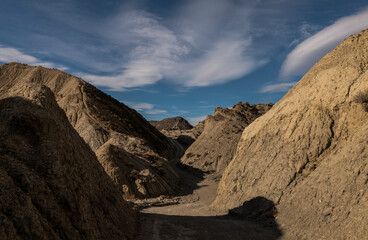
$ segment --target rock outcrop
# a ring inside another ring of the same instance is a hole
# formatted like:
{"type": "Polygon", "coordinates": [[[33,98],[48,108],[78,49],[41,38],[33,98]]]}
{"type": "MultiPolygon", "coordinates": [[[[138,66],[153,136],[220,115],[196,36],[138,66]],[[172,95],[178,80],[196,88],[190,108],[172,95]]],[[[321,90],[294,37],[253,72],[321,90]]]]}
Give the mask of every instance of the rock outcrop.
{"type": "Polygon", "coordinates": [[[184,153],[193,142],[200,136],[203,131],[203,121],[196,125],[198,126],[193,127],[188,121],[181,117],[176,117],[172,118],[167,118],[160,121],[150,121],[150,123],[158,129],[163,134],[170,139],[177,150],[177,155],[178,161],[182,157],[184,153]]]}
{"type": "Polygon", "coordinates": [[[267,113],[253,122],[243,133],[234,158],[226,169],[219,184],[217,198],[211,207],[230,209],[240,206],[246,201],[261,196],[275,202],[277,210],[277,220],[283,228],[286,238],[295,239],[363,239],[367,237],[368,227],[368,150],[367,146],[368,124],[368,114],[363,103],[368,100],[356,101],[357,97],[367,95],[362,93],[368,92],[368,32],[367,30],[348,38],[320,61],[267,113]]]}
{"type": "Polygon", "coordinates": [[[150,197],[173,193],[178,182],[178,178],[172,169],[167,160],[175,157],[175,149],[170,141],[139,114],[81,79],[55,69],[49,69],[41,67],[34,67],[17,63],[11,63],[0,66],[0,96],[8,92],[12,86],[21,86],[26,83],[35,83],[47,86],[54,93],[57,103],[65,112],[71,124],[94,151],[98,153],[101,147],[109,149],[111,144],[117,143],[119,144],[111,147],[122,152],[106,159],[106,155],[98,154],[98,156],[104,156],[104,160],[99,158],[106,171],[116,183],[120,189],[124,190],[124,195],[132,198],[139,197],[150,197]],[[128,155],[132,159],[139,158],[145,168],[133,169],[129,172],[124,169],[117,170],[116,164],[118,154],[122,156],[128,155]],[[145,177],[135,173],[146,169],[150,172],[152,178],[149,182],[145,177]],[[107,159],[113,159],[114,170],[107,168],[112,165],[106,163],[107,159]],[[126,176],[115,176],[124,172],[126,176]],[[154,167],[159,165],[161,170],[154,167]],[[129,181],[121,181],[129,178],[129,181]],[[145,184],[136,185],[140,182],[145,184]]]}
{"type": "Polygon", "coordinates": [[[182,117],[181,117],[177,116],[179,117],[166,118],[162,120],[158,121],[151,121],[149,122],[159,130],[185,130],[192,129],[193,127],[187,120],[182,117]]]}
{"type": "Polygon", "coordinates": [[[181,159],[182,163],[202,170],[206,172],[218,172],[222,173],[233,157],[239,140],[245,127],[269,110],[272,106],[272,104],[260,104],[252,105],[240,102],[231,108],[226,108],[224,109],[217,107],[213,116],[207,116],[207,117],[202,124],[204,127],[203,133],[199,137],[186,151],[184,155],[181,159]]]}
{"type": "Polygon", "coordinates": [[[2,92],[0,104],[0,239],[133,239],[135,224],[135,214],[124,200],[114,184],[99,163],[94,153],[70,124],[65,114],[59,107],[56,102],[53,94],[47,87],[30,83],[9,87],[6,93],[2,92]]]}
{"type": "Polygon", "coordinates": [[[131,154],[124,150],[124,146],[125,142],[117,138],[111,139],[101,146],[96,153],[98,159],[108,174],[121,189],[126,199],[145,198],[148,196],[158,196],[164,193],[174,193],[170,190],[177,188],[177,175],[172,169],[167,167],[167,160],[157,155],[145,155],[138,152],[131,154]],[[175,181],[167,181],[172,178],[175,181]],[[133,187],[129,187],[129,183],[133,187]]]}

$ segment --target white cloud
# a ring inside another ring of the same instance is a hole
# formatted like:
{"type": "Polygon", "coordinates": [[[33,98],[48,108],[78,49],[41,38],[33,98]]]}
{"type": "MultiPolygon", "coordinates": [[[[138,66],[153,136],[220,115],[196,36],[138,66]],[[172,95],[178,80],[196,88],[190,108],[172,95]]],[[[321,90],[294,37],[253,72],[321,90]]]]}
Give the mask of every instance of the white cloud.
{"type": "Polygon", "coordinates": [[[317,31],[319,27],[319,26],[306,23],[304,23],[299,27],[299,31],[300,33],[302,38],[304,39],[308,38],[313,35],[313,33],[317,31]]]}
{"type": "Polygon", "coordinates": [[[133,102],[125,101],[121,103],[123,103],[127,105],[131,108],[135,109],[137,111],[147,114],[151,115],[160,114],[164,114],[168,112],[165,110],[155,108],[155,105],[150,103],[140,102],[133,102]]]}
{"type": "Polygon", "coordinates": [[[226,39],[215,44],[213,48],[209,51],[201,58],[188,64],[185,70],[181,75],[186,79],[190,79],[184,84],[189,87],[196,86],[207,86],[227,82],[241,77],[249,73],[256,68],[267,62],[262,60],[257,60],[250,56],[246,55],[245,50],[251,47],[251,40],[246,41],[242,40],[226,39]]]}
{"type": "Polygon", "coordinates": [[[165,110],[157,109],[153,109],[151,110],[146,111],[147,114],[153,115],[158,114],[163,114],[168,112],[165,110]]]}
{"type": "Polygon", "coordinates": [[[204,116],[193,117],[187,118],[188,122],[192,125],[194,126],[196,125],[201,121],[205,120],[207,116],[208,115],[202,115],[204,116]]]}
{"type": "MultiPolygon", "coordinates": [[[[205,25],[216,33],[217,37],[213,39],[210,35],[203,34],[203,26],[196,28],[191,31],[184,27],[179,27],[173,31],[159,18],[149,13],[142,11],[132,11],[121,13],[109,20],[107,25],[108,29],[101,30],[110,40],[125,47],[129,45],[131,50],[120,64],[121,71],[112,76],[101,76],[93,74],[83,74],[81,77],[95,85],[108,87],[112,90],[122,91],[126,89],[154,84],[164,79],[186,87],[208,86],[223,83],[243,77],[267,61],[254,57],[251,37],[244,40],[244,36],[234,30],[219,35],[218,29],[213,26],[212,19],[206,19],[207,23],[197,22],[191,19],[182,20],[181,25],[190,22],[190,26],[194,25],[205,25]]],[[[217,7],[211,10],[215,12],[221,11],[224,15],[224,9],[217,7]]],[[[209,1],[204,5],[212,5],[209,1]]]]}
{"type": "Polygon", "coordinates": [[[296,84],[296,82],[292,82],[288,83],[281,83],[271,84],[267,85],[262,88],[261,88],[260,92],[263,93],[283,92],[285,92],[289,90],[290,88],[296,84]]]}
{"type": "Polygon", "coordinates": [[[0,46],[0,61],[3,62],[15,62],[30,63],[34,63],[38,61],[35,57],[21,53],[20,51],[14,48],[5,48],[0,46]]]}
{"type": "Polygon", "coordinates": [[[162,79],[162,75],[158,70],[158,66],[155,62],[148,60],[138,59],[129,63],[125,66],[125,70],[121,74],[114,76],[102,76],[87,74],[81,74],[82,78],[97,86],[105,86],[111,88],[108,90],[121,91],[127,88],[137,87],[142,86],[153,84],[162,79]]]}
{"type": "Polygon", "coordinates": [[[190,113],[190,111],[182,110],[177,110],[176,112],[180,113],[181,114],[186,114],[190,113]]]}
{"type": "Polygon", "coordinates": [[[281,69],[281,77],[284,78],[304,74],[309,69],[322,57],[327,53],[332,50],[341,42],[350,35],[357,33],[364,29],[368,28],[368,9],[351,16],[341,18],[331,25],[325,28],[301,43],[288,55],[281,69]]]}
{"type": "MultiPolygon", "coordinates": [[[[74,0],[66,3],[37,3],[36,8],[63,24],[60,28],[68,27],[71,34],[67,35],[53,28],[46,32],[56,33],[42,36],[34,31],[32,38],[38,47],[37,51],[47,52],[49,56],[56,57],[78,68],[81,77],[95,85],[106,87],[111,90],[122,91],[154,84],[160,81],[170,81],[178,85],[180,89],[188,90],[193,87],[221,84],[243,77],[266,63],[267,58],[271,58],[278,44],[283,41],[278,38],[277,42],[272,38],[286,35],[284,30],[277,26],[282,26],[285,10],[289,11],[290,0],[285,1],[280,5],[279,1],[250,1],[206,0],[191,0],[175,4],[168,14],[162,18],[140,9],[149,9],[146,4],[140,1],[134,1],[130,4],[126,3],[115,5],[114,14],[98,14],[90,9],[81,10],[74,0]]],[[[301,32],[308,34],[312,30],[308,24],[301,28],[301,32]]]]}
{"type": "Polygon", "coordinates": [[[186,114],[190,112],[186,110],[181,110],[179,109],[175,106],[171,106],[172,111],[176,113],[182,114],[186,114]]]}
{"type": "Polygon", "coordinates": [[[43,62],[36,58],[30,55],[25,54],[18,50],[14,48],[6,47],[4,47],[0,45],[0,62],[5,62],[3,63],[12,62],[18,62],[32,65],[37,66],[41,66],[51,68],[58,68],[62,70],[66,70],[68,68],[61,66],[59,66],[49,62],[43,62]]]}
{"type": "Polygon", "coordinates": [[[126,44],[131,44],[134,46],[128,57],[127,61],[122,63],[122,69],[121,73],[115,76],[82,75],[82,77],[87,80],[96,85],[109,87],[113,90],[124,90],[124,88],[129,88],[143,86],[155,83],[163,78],[168,71],[172,71],[175,67],[180,56],[189,53],[185,45],[181,43],[173,32],[158,22],[156,17],[148,13],[141,11],[133,11],[128,13],[123,13],[117,16],[110,22],[115,27],[107,32],[114,41],[122,41],[126,44]]]}
{"type": "Polygon", "coordinates": [[[125,104],[134,109],[138,111],[146,110],[150,110],[154,108],[154,105],[149,103],[144,103],[128,102],[122,102],[125,104]]]}

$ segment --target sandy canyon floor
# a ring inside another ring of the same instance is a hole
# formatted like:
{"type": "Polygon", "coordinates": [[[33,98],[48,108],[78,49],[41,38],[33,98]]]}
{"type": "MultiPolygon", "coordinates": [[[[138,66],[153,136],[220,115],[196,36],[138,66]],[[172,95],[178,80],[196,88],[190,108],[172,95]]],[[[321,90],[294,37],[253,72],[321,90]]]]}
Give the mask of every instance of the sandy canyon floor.
{"type": "Polygon", "coordinates": [[[262,223],[229,215],[225,212],[212,211],[209,207],[215,198],[218,183],[221,176],[215,174],[203,175],[196,173],[191,169],[175,168],[185,183],[186,187],[179,195],[164,199],[160,199],[149,207],[141,208],[139,219],[139,229],[136,239],[141,240],[146,240],[150,239],[155,240],[178,239],[176,240],[202,239],[220,240],[227,239],[235,240],[240,239],[278,239],[282,234],[278,228],[276,223],[262,223]],[[187,189],[189,185],[193,189],[187,189]],[[154,206],[160,204],[162,206],[154,206]]]}

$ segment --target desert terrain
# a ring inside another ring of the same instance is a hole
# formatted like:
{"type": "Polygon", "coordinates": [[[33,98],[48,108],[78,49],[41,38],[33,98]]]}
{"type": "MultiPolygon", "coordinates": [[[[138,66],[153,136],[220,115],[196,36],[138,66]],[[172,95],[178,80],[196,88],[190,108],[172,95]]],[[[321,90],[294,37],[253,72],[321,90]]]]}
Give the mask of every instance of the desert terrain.
{"type": "Polygon", "coordinates": [[[196,239],[368,239],[368,151],[367,146],[368,124],[368,29],[348,38],[314,65],[294,87],[277,103],[252,104],[240,102],[229,108],[215,107],[214,112],[194,127],[182,117],[167,118],[160,121],[148,121],[136,111],[108,95],[82,79],[59,70],[13,62],[0,65],[0,239],[135,239],[139,240],[196,239]]]}

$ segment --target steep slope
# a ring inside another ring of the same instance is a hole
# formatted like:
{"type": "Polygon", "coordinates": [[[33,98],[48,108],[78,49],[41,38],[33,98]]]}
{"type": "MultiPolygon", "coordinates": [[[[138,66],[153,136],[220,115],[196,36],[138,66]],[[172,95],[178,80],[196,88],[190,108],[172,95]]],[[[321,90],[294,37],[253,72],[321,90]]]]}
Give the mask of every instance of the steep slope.
{"type": "MultiPolygon", "coordinates": [[[[170,141],[135,111],[107,95],[81,79],[55,69],[48,69],[41,67],[34,67],[17,63],[10,63],[0,66],[0,96],[8,92],[9,88],[13,86],[20,86],[28,82],[41,84],[49,87],[54,94],[59,105],[65,112],[71,124],[96,153],[102,146],[108,142],[119,142],[119,147],[124,154],[135,155],[131,157],[139,155],[140,159],[145,162],[146,169],[151,169],[153,165],[160,165],[168,175],[155,175],[155,181],[148,182],[149,188],[158,189],[154,195],[172,193],[178,179],[166,160],[174,157],[175,151],[170,141]],[[163,189],[160,185],[166,185],[169,188],[163,189]]],[[[116,181],[117,185],[128,193],[137,192],[137,189],[142,187],[135,184],[137,179],[132,179],[132,181],[124,182],[116,181]]],[[[146,191],[147,195],[132,196],[135,197],[149,197],[152,191],[146,191]]],[[[109,173],[116,172],[109,169],[105,170],[109,173]]],[[[106,159],[98,159],[105,163],[106,159]]],[[[114,179],[116,180],[115,176],[109,175],[114,179]]],[[[126,179],[124,176],[118,179],[126,179]]],[[[134,175],[139,178],[141,175],[134,175]]],[[[106,167],[110,166],[103,164],[106,167]]]]}
{"type": "Polygon", "coordinates": [[[150,196],[158,196],[164,193],[174,193],[170,191],[177,188],[177,175],[171,168],[167,167],[167,160],[157,155],[142,155],[138,152],[131,154],[124,150],[124,144],[126,143],[117,138],[112,138],[103,145],[99,149],[96,153],[98,159],[108,174],[112,179],[122,190],[126,199],[143,198],[150,196]],[[172,178],[175,181],[167,181],[172,178]],[[148,159],[151,162],[147,162],[148,159]]]}
{"type": "Polygon", "coordinates": [[[0,239],[132,239],[135,226],[135,214],[122,198],[115,185],[104,171],[93,152],[68,122],[64,112],[58,106],[51,91],[47,87],[34,84],[23,85],[8,89],[8,93],[3,95],[0,103],[0,239]]]}
{"type": "Polygon", "coordinates": [[[262,104],[252,105],[240,102],[231,108],[227,108],[223,109],[218,106],[215,110],[214,116],[208,116],[204,122],[204,131],[199,137],[186,151],[181,160],[183,164],[192,166],[207,172],[222,172],[232,159],[235,153],[238,142],[245,127],[247,126],[258,117],[268,111],[272,106],[272,104],[262,104]]]}
{"type": "Polygon", "coordinates": [[[182,157],[184,153],[188,148],[200,135],[203,131],[203,124],[202,122],[198,124],[194,127],[185,119],[181,117],[176,117],[172,118],[167,118],[160,121],[150,121],[150,123],[163,133],[167,137],[172,140],[172,142],[176,147],[178,149],[177,154],[178,158],[182,157]]]}
{"type": "Polygon", "coordinates": [[[159,130],[185,130],[192,129],[193,127],[187,120],[183,118],[178,116],[179,117],[166,118],[162,120],[158,121],[151,121],[149,122],[159,130]]]}
{"type": "Polygon", "coordinates": [[[368,31],[364,31],[359,34],[351,36],[314,66],[269,112],[255,121],[244,131],[233,160],[225,170],[218,189],[218,195],[212,207],[229,209],[239,206],[244,202],[258,196],[262,196],[273,201],[277,204],[278,215],[277,219],[291,239],[363,239],[367,237],[368,205],[368,169],[367,160],[368,154],[367,143],[368,127],[367,123],[368,115],[360,101],[356,102],[356,96],[362,96],[361,92],[368,92],[368,31]]]}

